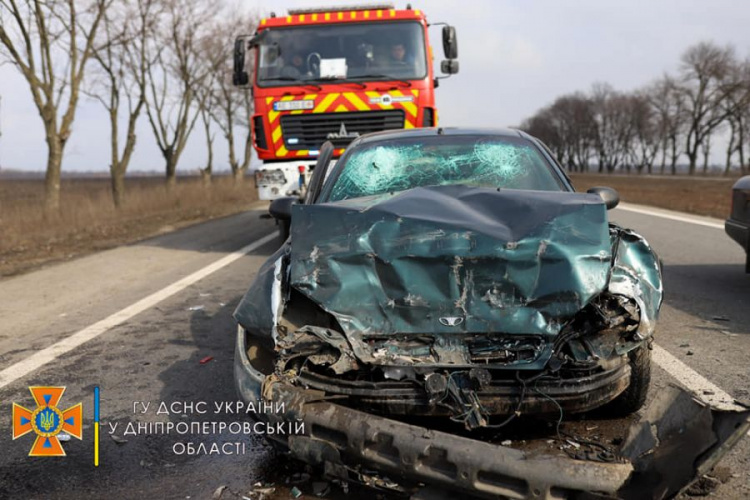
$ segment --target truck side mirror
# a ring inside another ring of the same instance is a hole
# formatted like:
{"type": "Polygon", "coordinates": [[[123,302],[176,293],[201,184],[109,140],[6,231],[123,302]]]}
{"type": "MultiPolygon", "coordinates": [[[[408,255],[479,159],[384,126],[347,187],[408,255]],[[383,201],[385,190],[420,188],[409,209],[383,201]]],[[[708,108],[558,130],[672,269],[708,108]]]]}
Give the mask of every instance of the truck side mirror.
{"type": "Polygon", "coordinates": [[[455,27],[447,25],[443,27],[442,34],[444,54],[447,59],[457,59],[458,55],[457,40],[455,27]]]}
{"type": "Polygon", "coordinates": [[[441,69],[442,73],[446,74],[451,75],[458,73],[459,69],[459,62],[455,59],[448,59],[441,62],[441,69]]]}
{"type": "Polygon", "coordinates": [[[599,196],[604,202],[608,210],[615,208],[619,203],[620,199],[617,191],[611,188],[598,186],[599,187],[593,187],[587,190],[587,193],[591,194],[595,194],[599,196]]]}
{"type": "Polygon", "coordinates": [[[249,84],[249,76],[244,68],[245,64],[246,50],[245,46],[246,42],[245,37],[239,37],[235,40],[234,49],[234,62],[233,85],[238,86],[243,86],[249,84]]]}

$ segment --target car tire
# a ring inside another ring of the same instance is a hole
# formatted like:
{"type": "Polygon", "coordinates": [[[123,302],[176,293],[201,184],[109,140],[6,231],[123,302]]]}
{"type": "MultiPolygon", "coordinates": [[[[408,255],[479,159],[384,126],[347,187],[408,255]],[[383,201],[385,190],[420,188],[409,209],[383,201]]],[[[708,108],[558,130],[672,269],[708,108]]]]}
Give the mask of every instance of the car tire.
{"type": "Polygon", "coordinates": [[[630,382],[626,390],[605,406],[606,413],[613,416],[622,417],[629,415],[641,409],[646,401],[651,378],[651,350],[649,345],[644,343],[641,347],[635,349],[628,354],[630,369],[631,367],[630,382]]]}
{"type": "Polygon", "coordinates": [[[283,220],[279,222],[279,237],[282,244],[287,240],[290,234],[290,221],[283,220]]]}

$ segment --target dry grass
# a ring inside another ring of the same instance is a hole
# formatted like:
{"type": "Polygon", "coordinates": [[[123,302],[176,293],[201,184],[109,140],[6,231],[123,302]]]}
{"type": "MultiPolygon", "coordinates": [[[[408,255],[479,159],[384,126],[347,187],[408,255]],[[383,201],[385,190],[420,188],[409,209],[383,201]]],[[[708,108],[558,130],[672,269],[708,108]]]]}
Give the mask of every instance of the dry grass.
{"type": "MultiPolygon", "coordinates": [[[[46,219],[42,210],[44,187],[42,180],[0,180],[0,276],[15,274],[47,262],[65,259],[135,241],[194,222],[244,211],[258,198],[253,184],[250,180],[236,187],[230,177],[217,177],[210,188],[204,188],[199,178],[180,179],[174,191],[167,193],[160,177],[127,178],[128,204],[121,210],[115,210],[112,203],[108,179],[67,179],[62,182],[60,214],[46,219]]],[[[724,219],[729,212],[731,187],[736,179],[713,179],[575,174],[570,176],[579,192],[592,186],[605,185],[617,189],[623,201],[649,205],[724,219]]]]}
{"type": "Polygon", "coordinates": [[[246,210],[258,198],[253,183],[247,181],[236,187],[230,177],[216,177],[210,187],[204,187],[199,178],[181,178],[173,192],[167,192],[161,177],[126,178],[127,204],[119,211],[113,206],[108,179],[65,179],[61,185],[61,209],[59,214],[45,218],[43,210],[44,184],[42,180],[0,180],[0,276],[15,274],[45,262],[68,258],[138,240],[192,222],[246,210]]]}
{"type": "Polygon", "coordinates": [[[698,178],[624,175],[572,174],[570,177],[578,191],[584,191],[593,186],[608,186],[617,190],[622,201],[659,207],[679,211],[725,219],[730,211],[732,186],[737,179],[719,178],[698,178]]]}

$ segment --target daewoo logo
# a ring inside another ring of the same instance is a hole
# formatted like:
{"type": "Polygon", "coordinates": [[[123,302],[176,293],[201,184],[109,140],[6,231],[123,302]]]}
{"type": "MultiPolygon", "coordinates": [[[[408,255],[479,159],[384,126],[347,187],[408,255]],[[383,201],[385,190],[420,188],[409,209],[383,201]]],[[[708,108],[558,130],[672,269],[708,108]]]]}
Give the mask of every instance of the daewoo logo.
{"type": "Polygon", "coordinates": [[[454,327],[459,325],[463,323],[464,319],[463,317],[440,317],[439,320],[440,323],[445,326],[454,327]]]}
{"type": "Polygon", "coordinates": [[[352,138],[356,138],[360,136],[359,132],[348,132],[346,128],[344,123],[342,122],[339,129],[338,133],[332,132],[327,135],[327,139],[333,139],[352,138]]]}

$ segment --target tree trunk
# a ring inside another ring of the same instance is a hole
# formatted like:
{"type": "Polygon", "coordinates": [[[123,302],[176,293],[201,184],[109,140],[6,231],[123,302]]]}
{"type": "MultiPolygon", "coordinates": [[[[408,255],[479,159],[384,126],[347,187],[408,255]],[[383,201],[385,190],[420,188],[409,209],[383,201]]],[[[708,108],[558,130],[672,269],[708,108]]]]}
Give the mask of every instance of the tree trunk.
{"type": "Polygon", "coordinates": [[[731,169],[731,158],[734,151],[736,149],[734,144],[736,135],[733,123],[731,125],[731,129],[729,142],[727,147],[726,156],[726,160],[724,174],[725,176],[729,174],[731,169]]]}
{"type": "Polygon", "coordinates": [[[703,156],[703,174],[706,175],[708,171],[710,151],[711,145],[710,140],[707,136],[704,147],[702,148],[703,156]]]}
{"type": "Polygon", "coordinates": [[[212,180],[212,175],[210,167],[206,167],[205,169],[201,169],[200,172],[201,176],[202,184],[204,188],[208,188],[211,186],[212,180]]]}
{"type": "Polygon", "coordinates": [[[122,208],[125,197],[124,169],[120,168],[120,165],[111,166],[111,186],[114,205],[116,209],[122,208]]]}
{"type": "Polygon", "coordinates": [[[176,185],[176,156],[172,154],[167,154],[166,157],[166,187],[168,191],[172,191],[176,185]]]}
{"type": "Polygon", "coordinates": [[[59,212],[60,206],[60,187],[61,169],[63,150],[63,146],[57,135],[54,131],[48,131],[47,135],[48,153],[47,167],[45,178],[45,214],[48,216],[59,212]]]}
{"type": "Polygon", "coordinates": [[[202,107],[201,109],[201,115],[204,126],[207,148],[207,162],[205,168],[201,170],[201,175],[203,182],[203,186],[207,188],[210,186],[212,179],[212,171],[214,154],[213,149],[214,136],[211,134],[210,125],[211,123],[207,113],[202,107]]]}
{"type": "Polygon", "coordinates": [[[244,181],[244,170],[238,168],[234,168],[236,169],[233,169],[233,176],[234,184],[238,186],[242,184],[244,181]]]}
{"type": "Polygon", "coordinates": [[[696,170],[697,162],[697,151],[687,151],[686,154],[688,156],[689,162],[689,175],[694,175],[696,170]]]}

